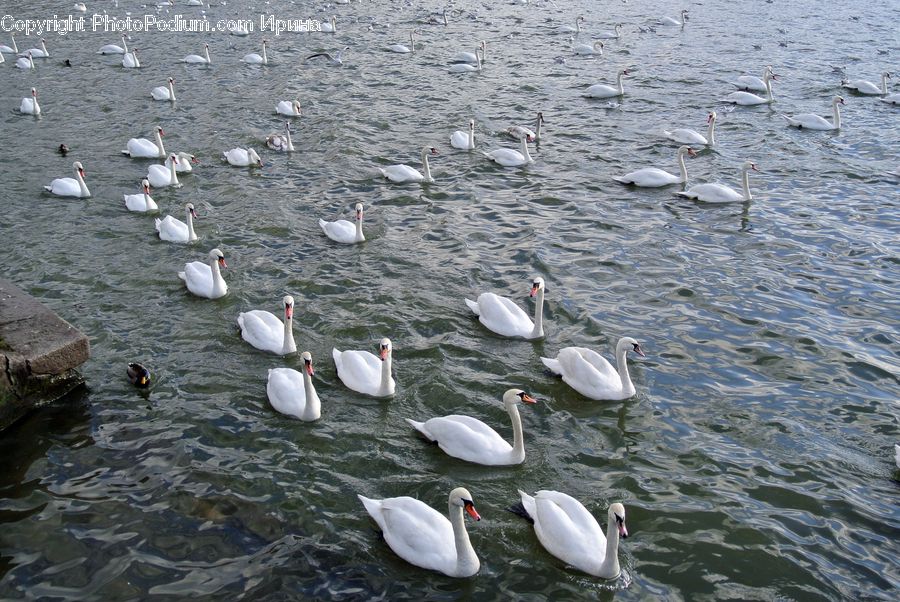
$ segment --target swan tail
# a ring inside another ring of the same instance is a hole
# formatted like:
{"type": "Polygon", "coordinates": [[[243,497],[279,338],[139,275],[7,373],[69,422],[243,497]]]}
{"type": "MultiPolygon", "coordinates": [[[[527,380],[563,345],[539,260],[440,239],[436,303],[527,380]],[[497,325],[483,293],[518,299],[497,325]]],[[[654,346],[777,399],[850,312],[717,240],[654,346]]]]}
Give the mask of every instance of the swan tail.
{"type": "Polygon", "coordinates": [[[697,195],[693,194],[689,191],[679,191],[674,193],[675,195],[686,198],[691,199],[696,199],[697,195]]]}
{"type": "Polygon", "coordinates": [[[540,359],[545,366],[552,372],[557,375],[561,375],[562,371],[561,365],[557,359],[541,357],[540,359]]]}
{"type": "Polygon", "coordinates": [[[526,507],[526,503],[533,508],[534,504],[534,498],[521,490],[517,490],[520,496],[520,501],[507,508],[508,511],[521,517],[524,518],[533,524],[534,520],[526,507]]]}
{"type": "Polygon", "coordinates": [[[131,152],[126,149],[124,149],[120,152],[124,155],[127,156],[131,156],[131,152]]]}
{"type": "Polygon", "coordinates": [[[900,445],[895,444],[894,449],[895,447],[895,462],[898,468],[900,468],[900,445]]]}
{"type": "Polygon", "coordinates": [[[160,219],[156,218],[155,221],[155,228],[158,233],[161,229],[162,222],[160,219]]]}
{"type": "Polygon", "coordinates": [[[340,365],[341,355],[342,352],[336,348],[333,348],[332,353],[333,360],[337,367],[340,365]]]}
{"type": "Polygon", "coordinates": [[[324,233],[325,232],[327,235],[327,229],[326,231],[327,223],[325,220],[321,219],[319,219],[319,222],[318,222],[324,233]]]}
{"type": "Polygon", "coordinates": [[[178,277],[182,280],[186,282],[186,276],[185,272],[181,271],[183,272],[178,272],[178,277]]]}
{"type": "Polygon", "coordinates": [[[52,192],[52,186],[48,185],[45,185],[44,188],[46,191],[51,192],[52,192]]]}
{"type": "Polygon", "coordinates": [[[430,441],[434,441],[434,438],[430,436],[424,426],[424,423],[416,421],[406,418],[404,420],[423,435],[427,439],[430,441]]]}
{"type": "Polygon", "coordinates": [[[465,301],[466,305],[472,310],[474,314],[480,316],[480,310],[477,302],[471,300],[466,298],[465,301]]]}
{"type": "Polygon", "coordinates": [[[613,180],[626,185],[631,184],[634,182],[622,177],[614,177],[613,180]]]}

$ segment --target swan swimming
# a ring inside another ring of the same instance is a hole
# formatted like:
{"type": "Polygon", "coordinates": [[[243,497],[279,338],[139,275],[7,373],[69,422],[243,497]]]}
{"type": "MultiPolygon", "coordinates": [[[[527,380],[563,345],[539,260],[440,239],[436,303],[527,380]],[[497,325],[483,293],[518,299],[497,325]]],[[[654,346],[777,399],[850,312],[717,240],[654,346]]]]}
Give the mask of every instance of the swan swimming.
{"type": "Polygon", "coordinates": [[[617,342],[615,355],[618,369],[614,368],[605,358],[592,350],[581,347],[567,347],[560,350],[555,358],[540,357],[541,362],[553,373],[562,377],[563,381],[580,394],[594,400],[620,400],[627,399],[635,395],[636,391],[629,374],[626,359],[627,352],[632,351],[643,357],[644,353],[637,341],[630,337],[623,337],[617,342]]]}
{"type": "Polygon", "coordinates": [[[466,304],[484,326],[495,333],[508,337],[519,337],[527,339],[535,339],[545,337],[542,324],[545,284],[543,278],[537,276],[532,282],[529,297],[536,297],[533,322],[524,311],[509,299],[489,292],[480,294],[475,301],[464,299],[466,304]]]}

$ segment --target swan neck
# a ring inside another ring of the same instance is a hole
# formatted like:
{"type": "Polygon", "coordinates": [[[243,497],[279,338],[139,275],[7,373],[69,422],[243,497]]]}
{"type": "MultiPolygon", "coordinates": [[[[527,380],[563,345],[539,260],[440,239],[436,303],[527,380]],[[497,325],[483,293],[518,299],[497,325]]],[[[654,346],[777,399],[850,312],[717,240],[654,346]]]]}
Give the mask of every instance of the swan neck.
{"type": "Polygon", "coordinates": [[[126,38],[125,36],[122,36],[122,38],[124,53],[126,53],[126,55],[129,51],[127,47],[126,38]]]}
{"type": "Polygon", "coordinates": [[[512,462],[519,463],[523,462],[525,457],[524,442],[523,428],[520,414],[518,410],[517,404],[512,404],[509,409],[509,414],[512,420],[513,436],[513,448],[511,452],[511,458],[512,462]]]}
{"type": "MultiPolygon", "coordinates": [[[[165,157],[167,156],[162,139],[161,134],[157,128],[155,136],[157,144],[159,151],[158,157],[165,157]]],[[[174,166],[174,161],[173,164],[174,166]]]]}
{"type": "MultiPolygon", "coordinates": [[[[296,352],[297,348],[294,338],[292,327],[292,319],[287,317],[284,321],[282,355],[296,352]]],[[[306,374],[305,370],[303,374],[306,374]]]]}
{"type": "Polygon", "coordinates": [[[89,191],[81,175],[80,171],[76,170],[76,175],[80,190],[81,197],[86,197],[90,196],[89,191]]]}
{"type": "MultiPolygon", "coordinates": [[[[188,209],[186,217],[186,221],[188,230],[188,240],[192,241],[197,239],[194,229],[193,224],[193,218],[192,214],[188,209]]],[[[218,271],[218,267],[216,263],[214,270],[218,271]]]]}
{"type": "Polygon", "coordinates": [[[170,185],[174,185],[178,183],[176,168],[176,164],[174,160],[170,161],[170,185]]]}
{"type": "Polygon", "coordinates": [[[886,74],[882,74],[881,83],[881,94],[886,96],[887,92],[887,84],[886,82],[887,78],[886,74]]]}
{"type": "Polygon", "coordinates": [[[618,557],[619,533],[615,520],[609,520],[606,536],[606,546],[604,559],[598,571],[599,576],[606,579],[612,579],[617,577],[620,573],[620,567],[618,557]]]}
{"type": "Polygon", "coordinates": [[[616,356],[617,368],[621,383],[623,392],[630,396],[634,395],[635,389],[630,378],[626,357],[628,348],[627,345],[623,345],[617,348],[616,356]]]}
{"type": "Polygon", "coordinates": [[[679,152],[678,155],[679,165],[681,176],[681,182],[686,184],[687,180],[687,173],[685,161],[685,153],[679,152]]]}
{"type": "Polygon", "coordinates": [[[450,503],[448,512],[453,532],[457,559],[456,570],[456,574],[460,576],[466,576],[471,575],[478,571],[480,564],[479,560],[472,546],[467,532],[464,520],[463,509],[461,506],[456,506],[450,503]]]}
{"type": "Polygon", "coordinates": [[[766,84],[767,98],[768,101],[773,101],[774,99],[772,91],[771,83],[771,79],[767,79],[765,83],[766,84]]]}
{"type": "Polygon", "coordinates": [[[752,200],[752,197],[749,186],[749,170],[745,168],[742,171],[742,184],[744,199],[746,201],[752,200]]]}
{"type": "Polygon", "coordinates": [[[539,338],[544,336],[542,324],[542,319],[544,300],[544,290],[542,286],[539,290],[536,297],[534,321],[534,327],[531,338],[539,338]]]}
{"type": "Polygon", "coordinates": [[[540,140],[542,121],[543,121],[540,116],[538,116],[537,121],[535,132],[535,141],[539,141],[540,140]]]}
{"type": "Polygon", "coordinates": [[[217,258],[210,258],[210,265],[213,284],[212,291],[214,295],[221,296],[224,294],[225,284],[221,274],[217,258]]]}
{"type": "Polygon", "coordinates": [[[410,32],[410,49],[413,54],[415,51],[415,46],[414,37],[412,32],[410,32]]]}
{"type": "Polygon", "coordinates": [[[393,393],[391,386],[391,375],[392,357],[389,352],[386,357],[382,361],[381,376],[381,380],[379,388],[381,394],[388,395],[393,393]]]}
{"type": "Polygon", "coordinates": [[[474,126],[470,125],[469,131],[469,135],[468,144],[467,146],[468,150],[472,150],[475,148],[474,135],[474,126]]]}
{"type": "Polygon", "coordinates": [[[312,382],[312,378],[305,368],[302,372],[303,376],[305,398],[306,402],[304,407],[302,419],[307,421],[316,420],[321,416],[321,411],[320,400],[314,387],[312,382]]]}
{"type": "MultiPolygon", "coordinates": [[[[834,129],[841,129],[841,118],[840,113],[839,104],[836,100],[833,104],[833,113],[834,129]]],[[[882,79],[883,83],[886,80],[882,79]]]]}
{"type": "Polygon", "coordinates": [[[262,60],[263,64],[267,64],[267,61],[266,44],[263,44],[262,49],[262,60]]]}
{"type": "Polygon", "coordinates": [[[425,180],[429,182],[434,181],[431,175],[429,162],[428,157],[428,153],[429,151],[426,147],[422,154],[422,160],[425,180]]]}
{"type": "Polygon", "coordinates": [[[168,86],[170,98],[171,102],[176,100],[174,90],[174,85],[172,81],[168,81],[168,86]]]}
{"type": "Polygon", "coordinates": [[[623,74],[619,73],[617,77],[617,86],[619,95],[623,95],[624,93],[623,80],[623,74]]]}
{"type": "Polygon", "coordinates": [[[204,55],[207,63],[211,63],[208,47],[205,47],[204,50],[204,55]]]}
{"type": "Polygon", "coordinates": [[[713,146],[715,145],[715,129],[716,119],[711,120],[707,130],[707,137],[708,145],[713,146]]]}
{"type": "Polygon", "coordinates": [[[361,242],[365,240],[362,228],[362,218],[356,220],[356,224],[355,239],[357,242],[361,242]]]}
{"type": "Polygon", "coordinates": [[[293,144],[292,145],[292,140],[290,132],[290,129],[286,129],[286,148],[287,150],[292,152],[295,150],[293,144]]]}

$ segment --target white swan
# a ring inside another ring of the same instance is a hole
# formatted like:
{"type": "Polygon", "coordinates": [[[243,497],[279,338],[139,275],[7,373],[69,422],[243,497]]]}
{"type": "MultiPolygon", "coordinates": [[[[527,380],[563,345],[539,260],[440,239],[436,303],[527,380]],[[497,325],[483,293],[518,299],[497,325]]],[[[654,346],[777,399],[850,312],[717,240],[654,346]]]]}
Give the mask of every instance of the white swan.
{"type": "Polygon", "coordinates": [[[575,26],[566,25],[559,28],[560,33],[576,33],[576,34],[581,32],[581,24],[586,19],[582,16],[578,16],[575,21],[575,26]]]}
{"type": "Polygon", "coordinates": [[[683,27],[687,21],[688,9],[683,9],[680,14],[680,22],[678,19],[666,16],[659,19],[658,23],[661,25],[674,26],[679,26],[683,27]]]}
{"type": "Polygon", "coordinates": [[[640,169],[612,179],[623,184],[632,184],[639,187],[660,187],[672,184],[686,183],[687,179],[687,172],[684,160],[684,155],[687,154],[692,157],[696,155],[692,148],[685,146],[680,146],[677,152],[677,159],[680,170],[680,176],[676,176],[658,168],[653,167],[640,169]]]}
{"type": "Polygon", "coordinates": [[[618,371],[603,357],[590,349],[579,347],[567,347],[560,350],[555,359],[540,357],[543,364],[555,374],[561,375],[564,382],[584,396],[596,400],[620,400],[627,399],[635,395],[636,391],[629,374],[625,355],[630,350],[643,357],[644,354],[636,340],[630,337],[622,337],[616,345],[616,361],[618,371]]]}
{"type": "Polygon", "coordinates": [[[392,345],[389,339],[385,338],[380,341],[378,357],[366,351],[343,351],[333,348],[332,354],[338,376],[345,386],[354,391],[375,397],[392,397],[395,392],[395,381],[391,375],[392,359],[392,345]]]}
{"type": "Polygon", "coordinates": [[[578,500],[564,493],[548,490],[538,491],[533,497],[519,490],[522,505],[527,516],[534,524],[534,529],[539,541],[547,551],[566,563],[588,574],[606,579],[616,579],[620,573],[618,554],[619,538],[628,538],[625,522],[625,507],[620,503],[612,503],[608,510],[608,523],[606,536],[596,520],[578,500]]]}
{"type": "Polygon", "coordinates": [[[543,278],[535,277],[529,295],[536,298],[533,322],[524,311],[508,298],[491,293],[481,293],[475,301],[464,299],[467,306],[479,317],[479,321],[490,330],[503,336],[530,339],[542,338],[544,334],[542,324],[545,284],[543,278]]]}
{"type": "Polygon", "coordinates": [[[717,118],[717,114],[714,110],[708,114],[707,121],[708,126],[706,137],[692,129],[681,128],[670,131],[664,131],[664,135],[668,138],[681,144],[704,145],[715,146],[715,126],[717,118]]]}
{"type": "Polygon", "coordinates": [[[710,183],[694,186],[687,190],[680,192],[676,192],[676,195],[707,202],[717,203],[720,202],[740,202],[752,200],[752,196],[749,187],[749,171],[759,171],[755,164],[751,161],[747,161],[742,164],[741,171],[742,193],[739,193],[727,186],[719,184],[710,183]]]}
{"type": "Polygon", "coordinates": [[[385,541],[396,554],[408,562],[419,567],[440,572],[451,577],[468,577],[476,574],[480,567],[480,562],[470,542],[463,515],[463,510],[478,522],[481,518],[475,509],[471,495],[466,489],[459,487],[450,492],[448,507],[449,520],[426,504],[416,499],[406,496],[375,500],[358,495],[366,510],[382,530],[385,541]]]}
{"type": "Polygon", "coordinates": [[[233,35],[242,37],[250,35],[250,31],[246,24],[238,21],[231,24],[228,29],[229,33],[233,35]]]}
{"type": "Polygon", "coordinates": [[[529,154],[527,145],[528,141],[528,136],[524,134],[520,137],[520,145],[521,151],[510,149],[498,149],[488,152],[481,153],[490,160],[507,167],[516,167],[525,165],[533,162],[533,158],[529,154]]]}
{"type": "Polygon", "coordinates": [[[158,211],[159,207],[150,196],[150,185],[148,179],[142,180],[142,193],[139,194],[123,195],[125,204],[127,209],[134,212],[151,212],[158,211]]]}
{"type": "Polygon", "coordinates": [[[486,49],[486,41],[481,40],[475,52],[459,52],[452,57],[449,62],[452,63],[477,63],[482,60],[484,60],[484,53],[486,49]],[[482,51],[481,58],[479,58],[478,50],[482,51]]]}
{"type": "Polygon", "coordinates": [[[320,23],[320,31],[323,33],[336,33],[336,16],[332,16],[329,22],[320,23]]]}
{"type": "Polygon", "coordinates": [[[199,240],[193,228],[193,219],[198,217],[192,203],[185,204],[186,218],[186,222],[183,222],[169,215],[165,216],[161,221],[158,217],[155,221],[155,228],[161,240],[173,242],[187,243],[199,240]]]}
{"type": "Polygon", "coordinates": [[[890,72],[883,72],[881,78],[881,86],[880,88],[875,84],[869,81],[860,79],[854,80],[845,80],[841,82],[841,87],[853,90],[861,94],[870,95],[887,95],[887,80],[891,78],[890,72]]]}
{"type": "Polygon", "coordinates": [[[396,183],[413,182],[425,182],[430,183],[434,181],[431,175],[428,158],[429,154],[434,155],[438,154],[437,148],[432,147],[424,147],[422,151],[421,158],[423,165],[424,175],[417,170],[405,164],[401,164],[391,165],[385,168],[379,168],[379,170],[384,177],[396,183]]]}
{"type": "Polygon", "coordinates": [[[28,69],[35,70],[35,65],[31,53],[27,53],[26,57],[19,58],[16,60],[15,67],[21,69],[28,69]]]}
{"type": "Polygon", "coordinates": [[[248,166],[257,166],[261,167],[262,163],[261,159],[254,149],[250,148],[246,149],[239,148],[235,148],[223,153],[224,156],[229,164],[233,166],[245,167],[248,166]]]}
{"type": "Polygon", "coordinates": [[[525,458],[524,442],[522,422],[517,408],[520,403],[536,403],[535,399],[521,389],[508,389],[503,396],[503,403],[512,421],[513,435],[512,447],[492,428],[480,420],[464,415],[452,415],[434,418],[421,422],[405,419],[408,423],[420,432],[430,441],[435,442],[446,454],[466,461],[484,465],[497,466],[521,464],[525,458]]]}
{"type": "Polygon", "coordinates": [[[125,150],[121,150],[122,154],[127,155],[133,158],[162,158],[167,156],[162,140],[164,133],[162,128],[157,126],[155,132],[156,143],[146,138],[133,138],[128,140],[125,150]]]}
{"type": "Polygon", "coordinates": [[[277,368],[268,370],[267,389],[267,396],[272,407],[279,412],[308,422],[318,420],[321,416],[320,401],[312,382],[314,371],[310,352],[304,352],[300,355],[304,363],[303,373],[289,368],[277,368]]]}
{"type": "Polygon", "coordinates": [[[363,204],[358,202],[355,206],[355,224],[344,219],[331,222],[320,219],[319,224],[326,236],[332,240],[340,243],[349,244],[364,242],[365,240],[362,229],[363,215],[363,204]]]}
{"type": "Polygon", "coordinates": [[[2,52],[0,52],[0,64],[7,62],[2,52]]]}
{"type": "Polygon", "coordinates": [[[617,79],[617,86],[615,87],[603,84],[596,84],[589,87],[586,89],[584,96],[591,98],[610,98],[624,95],[624,89],[622,79],[629,74],[628,69],[623,69],[618,72],[617,79]]]}
{"type": "Polygon", "coordinates": [[[76,11],[77,12],[85,12],[88,10],[87,9],[86,5],[82,2],[78,2],[73,5],[72,9],[76,11]]]}
{"type": "Polygon", "coordinates": [[[122,60],[122,68],[140,68],[141,66],[140,62],[137,55],[137,48],[133,48],[131,52],[125,53],[122,60]]]}
{"type": "Polygon", "coordinates": [[[33,48],[22,52],[21,55],[27,55],[29,52],[33,58],[49,58],[50,54],[46,47],[45,40],[41,38],[40,42],[41,44],[41,48],[33,48]]]}
{"type": "MultiPolygon", "coordinates": [[[[172,153],[177,157],[177,162],[175,165],[177,173],[189,173],[193,171],[192,164],[199,164],[199,160],[192,154],[184,152],[179,152],[177,153],[172,153]]],[[[171,155],[169,155],[163,165],[167,168],[171,167],[172,161],[171,155]]]]}
{"type": "Polygon", "coordinates": [[[408,47],[402,44],[394,44],[388,47],[389,50],[396,53],[415,53],[415,44],[414,35],[418,31],[411,31],[409,35],[410,42],[410,46],[408,47]]]}
{"type": "Polygon", "coordinates": [[[524,126],[511,126],[506,129],[506,133],[516,139],[520,139],[523,134],[527,136],[529,142],[539,142],[541,137],[541,130],[544,119],[542,112],[537,112],[536,127],[534,131],[524,126]]]}
{"type": "Polygon", "coordinates": [[[740,91],[731,93],[721,100],[725,102],[745,106],[750,106],[764,104],[768,104],[774,102],[774,98],[772,92],[771,81],[777,79],[777,76],[769,72],[765,72],[763,79],[766,90],[766,97],[761,97],[751,93],[740,91]]]}
{"type": "Polygon", "coordinates": [[[37,116],[41,114],[41,109],[37,99],[37,93],[35,88],[31,88],[31,97],[22,98],[19,111],[24,114],[29,114],[37,116]]]}
{"type": "Polygon", "coordinates": [[[284,322],[270,312],[262,310],[253,310],[240,313],[237,319],[243,339],[257,349],[281,355],[291,354],[297,351],[292,329],[292,320],[294,304],[293,296],[286,295],[282,300],[284,311],[284,322]]]}
{"type": "Polygon", "coordinates": [[[302,109],[299,100],[290,101],[281,101],[276,105],[275,110],[277,114],[294,117],[298,116],[302,116],[302,109]]]}
{"type": "Polygon", "coordinates": [[[878,99],[881,100],[880,101],[896,105],[900,105],[900,93],[894,93],[878,99]]]}
{"type": "Polygon", "coordinates": [[[156,87],[151,90],[151,97],[157,101],[168,101],[175,102],[176,100],[174,89],[174,78],[168,77],[167,86],[160,86],[156,87]]]}
{"type": "Polygon", "coordinates": [[[621,34],[622,24],[616,24],[614,27],[614,31],[605,31],[600,33],[595,36],[600,39],[618,39],[621,34]]]}
{"type": "Polygon", "coordinates": [[[183,280],[189,291],[195,295],[212,299],[221,298],[227,294],[227,285],[220,273],[220,268],[227,268],[224,256],[218,248],[211,250],[208,255],[208,263],[197,261],[185,264],[184,271],[178,273],[178,277],[183,280]]]}
{"type": "MultiPolygon", "coordinates": [[[[737,78],[732,84],[740,90],[755,92],[766,92],[767,90],[764,79],[748,75],[744,75],[737,78]]],[[[773,69],[771,64],[764,69],[763,77],[767,74],[773,74],[773,69]]]]}
{"type": "Polygon", "coordinates": [[[271,134],[266,139],[266,144],[268,148],[278,151],[285,152],[294,152],[295,150],[292,141],[289,122],[285,122],[284,135],[280,134],[271,134]]]}
{"type": "Polygon", "coordinates": [[[13,34],[11,36],[12,47],[5,45],[0,45],[0,54],[7,53],[18,54],[19,52],[16,41],[13,34]]]}
{"type": "Polygon", "coordinates": [[[160,188],[172,186],[180,186],[177,176],[177,168],[179,161],[176,154],[170,153],[165,165],[159,165],[157,164],[149,166],[148,173],[146,177],[154,188],[160,188]]]}
{"type": "Polygon", "coordinates": [[[475,55],[476,58],[475,65],[469,63],[459,62],[450,65],[448,69],[449,73],[469,73],[483,70],[482,69],[482,60],[478,53],[477,49],[475,55]]]}
{"type": "Polygon", "coordinates": [[[458,149],[467,150],[471,150],[475,148],[474,132],[475,124],[474,120],[470,120],[469,125],[468,132],[459,130],[452,133],[450,140],[451,146],[458,149]]]}
{"type": "Polygon", "coordinates": [[[209,45],[207,42],[204,46],[204,55],[202,56],[195,54],[191,54],[184,57],[181,62],[192,64],[211,64],[211,61],[209,53],[209,45]]]}
{"type": "Polygon", "coordinates": [[[57,196],[64,196],[86,198],[92,196],[84,181],[85,173],[82,164],[77,161],[72,164],[76,178],[58,178],[53,180],[50,185],[44,186],[44,189],[57,196]]]}
{"type": "Polygon", "coordinates": [[[576,55],[603,55],[602,51],[604,46],[601,41],[596,41],[592,45],[584,43],[576,44],[573,48],[573,53],[576,55]]]}
{"type": "Polygon", "coordinates": [[[128,53],[128,50],[126,40],[127,35],[122,35],[121,39],[123,45],[119,46],[114,44],[109,44],[103,46],[96,52],[103,55],[116,54],[124,54],[128,53]]]}
{"type": "Polygon", "coordinates": [[[839,130],[841,127],[841,120],[839,106],[845,104],[844,99],[840,96],[835,96],[832,101],[833,117],[833,121],[830,122],[818,115],[808,113],[796,115],[792,117],[786,115],[782,115],[787,121],[789,126],[808,129],[825,131],[830,130],[839,130]]]}
{"type": "Polygon", "coordinates": [[[241,61],[247,64],[268,65],[267,50],[267,40],[263,40],[262,45],[262,55],[255,53],[251,53],[244,55],[241,61]]]}

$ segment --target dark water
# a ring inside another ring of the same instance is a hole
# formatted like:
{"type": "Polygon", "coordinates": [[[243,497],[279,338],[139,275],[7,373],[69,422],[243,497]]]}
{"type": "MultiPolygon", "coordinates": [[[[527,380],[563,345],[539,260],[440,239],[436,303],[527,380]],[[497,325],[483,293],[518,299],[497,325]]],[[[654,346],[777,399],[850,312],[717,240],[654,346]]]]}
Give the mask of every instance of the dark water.
{"type": "MultiPolygon", "coordinates": [[[[898,487],[892,456],[898,438],[898,158],[900,113],[875,98],[847,93],[840,134],[789,130],[778,113],[827,112],[842,75],[873,80],[896,68],[898,3],[693,3],[687,27],[639,31],[683,5],[640,1],[621,3],[453,3],[448,27],[423,23],[442,3],[377,2],[327,8],[306,2],[230,3],[206,10],[211,19],[272,13],[294,18],[338,16],[338,35],[269,34],[271,65],[259,69],[239,62],[265,35],[133,34],[144,68],[130,71],[93,52],[115,34],[46,35],[52,57],[28,73],[0,64],[0,193],[3,272],[90,336],[94,357],[82,368],[90,390],[63,407],[38,413],[3,435],[0,475],[0,598],[88,600],[145,598],[370,599],[894,599],[898,583],[898,487]],[[355,496],[412,495],[443,511],[449,490],[462,484],[472,492],[483,521],[468,528],[483,567],[474,579],[454,580],[412,567],[390,552],[355,496]],[[568,569],[542,549],[528,524],[506,511],[517,490],[558,489],[579,498],[602,521],[609,502],[624,502],[631,536],[620,548],[624,575],[612,585],[568,569]],[[297,346],[313,353],[323,418],[311,425],[278,416],[265,401],[266,370],[300,362],[267,355],[242,342],[234,322],[240,310],[277,308],[285,293],[295,296],[297,346]],[[485,468],[456,461],[418,439],[402,419],[467,412],[512,435],[499,398],[512,385],[531,391],[541,402],[523,410],[527,461],[514,468],[485,468]],[[197,205],[199,243],[188,247],[158,241],[151,217],[126,212],[120,196],[135,192],[149,162],[119,156],[128,138],[148,135],[163,125],[168,149],[194,152],[202,162],[181,188],[152,192],[162,211],[181,217],[187,200],[197,205]],[[659,134],[671,126],[702,129],[711,108],[719,111],[718,146],[687,162],[691,182],[721,181],[737,187],[740,162],[755,159],[751,203],[709,206],[673,196],[678,187],[629,190],[611,178],[651,164],[674,171],[674,147],[659,134]],[[547,373],[537,358],[569,345],[590,346],[609,358],[619,336],[639,339],[648,357],[630,362],[638,395],[624,402],[590,402],[547,373]],[[485,290],[506,294],[530,311],[527,291],[536,274],[546,279],[545,341],[508,341],[488,333],[469,313],[462,300],[485,290]],[[361,398],[337,381],[330,348],[373,350],[383,335],[393,339],[397,396],[389,402],[361,398]],[[511,124],[531,124],[538,109],[546,115],[545,134],[525,169],[503,169],[446,143],[474,117],[479,150],[516,146],[502,131],[511,124]],[[175,272],[216,246],[227,255],[229,296],[214,302],[187,295],[175,272]],[[774,106],[732,109],[719,102],[738,74],[760,74],[768,63],[780,74],[774,106]],[[414,164],[425,145],[439,146],[432,185],[391,185],[375,169],[398,161],[414,164]],[[342,247],[325,239],[316,221],[350,216],[356,201],[366,204],[366,244],[342,247]],[[273,105],[299,95],[305,115],[294,122],[295,155],[266,151],[259,140],[282,127],[273,105]],[[557,29],[586,16],[581,42],[621,21],[623,37],[607,43],[603,58],[571,57],[572,36],[557,29]],[[43,195],[41,185],[70,174],[73,159],[84,162],[93,199],[61,199],[43,195]],[[487,39],[487,64],[479,74],[449,75],[446,59],[487,39]],[[615,105],[580,97],[588,84],[611,83],[622,66],[634,70],[615,105]],[[249,144],[260,150],[266,166],[255,170],[228,167],[220,153],[249,144]],[[150,365],[156,382],[147,396],[129,386],[124,366],[135,359],[150,365]],[[210,42],[212,68],[185,67],[176,60],[210,42]],[[37,121],[15,110],[34,85],[45,113],[37,121]],[[151,102],[149,90],[175,76],[177,104],[151,102]],[[345,47],[343,67],[303,60],[309,53],[345,47]],[[388,53],[414,26],[421,31],[415,56],[388,53]],[[63,141],[73,149],[65,159],[52,152],[63,141]]],[[[66,3],[14,3],[6,11],[19,18],[61,13],[66,3]]],[[[140,16],[153,9],[124,1],[89,4],[88,10],[140,16]]]]}

